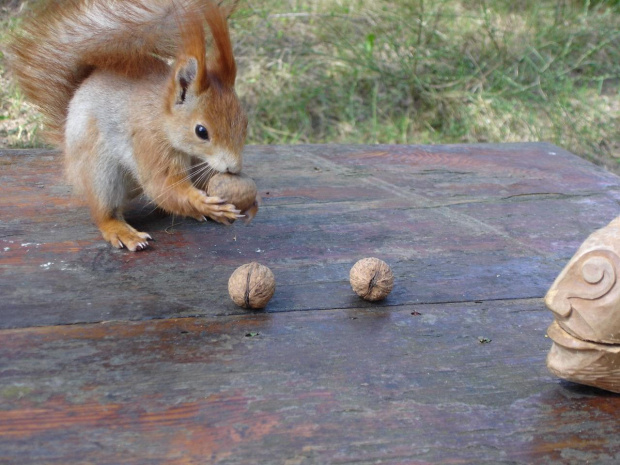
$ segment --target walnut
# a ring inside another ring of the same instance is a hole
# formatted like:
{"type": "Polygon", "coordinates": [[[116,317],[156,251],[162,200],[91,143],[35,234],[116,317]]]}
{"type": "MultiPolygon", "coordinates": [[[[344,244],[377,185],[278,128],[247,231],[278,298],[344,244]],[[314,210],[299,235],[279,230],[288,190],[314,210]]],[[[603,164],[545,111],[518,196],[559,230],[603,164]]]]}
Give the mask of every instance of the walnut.
{"type": "Polygon", "coordinates": [[[207,188],[207,194],[210,196],[216,196],[221,198],[232,204],[246,216],[248,222],[252,220],[258,210],[259,197],[257,195],[257,190],[255,182],[248,176],[242,173],[238,174],[220,173],[216,173],[209,181],[207,188]]]}
{"type": "Polygon", "coordinates": [[[350,270],[350,281],[352,288],[359,296],[368,301],[378,301],[386,298],[393,288],[394,278],[393,274],[389,266],[384,261],[374,258],[365,258],[358,261],[350,270]]]}
{"type": "Polygon", "coordinates": [[[253,309],[260,309],[264,308],[272,297],[275,291],[275,279],[273,273],[268,267],[255,262],[252,262],[241,266],[234,271],[228,281],[228,288],[229,294],[234,303],[244,308],[253,309]]]}

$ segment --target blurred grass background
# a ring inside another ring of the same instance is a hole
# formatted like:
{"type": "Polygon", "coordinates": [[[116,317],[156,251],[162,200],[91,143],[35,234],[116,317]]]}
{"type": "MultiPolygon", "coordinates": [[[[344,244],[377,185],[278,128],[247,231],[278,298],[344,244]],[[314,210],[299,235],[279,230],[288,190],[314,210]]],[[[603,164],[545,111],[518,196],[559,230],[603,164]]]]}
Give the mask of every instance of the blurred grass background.
{"type": "MultiPolygon", "coordinates": [[[[400,143],[407,144],[532,141],[549,141],[620,173],[620,0],[397,0],[393,1],[349,0],[242,0],[230,23],[239,71],[237,90],[250,116],[248,144],[340,143],[400,143]]],[[[41,146],[40,119],[10,82],[10,73],[0,56],[2,107],[0,111],[0,146],[23,147],[41,146]]],[[[29,5],[21,0],[2,0],[0,43],[6,41],[7,31],[20,25],[15,14],[29,5]]]]}

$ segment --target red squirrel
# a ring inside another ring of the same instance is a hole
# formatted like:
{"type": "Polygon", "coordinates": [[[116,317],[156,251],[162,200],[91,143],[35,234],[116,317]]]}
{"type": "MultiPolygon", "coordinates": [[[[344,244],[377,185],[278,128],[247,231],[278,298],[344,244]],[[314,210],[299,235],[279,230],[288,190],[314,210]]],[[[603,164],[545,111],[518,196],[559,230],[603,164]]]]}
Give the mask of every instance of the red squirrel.
{"type": "Polygon", "coordinates": [[[247,117],[235,93],[236,68],[225,12],[209,0],[64,0],[60,3],[52,1],[26,20],[10,46],[9,63],[25,96],[39,108],[45,119],[48,140],[64,152],[65,168],[68,180],[89,205],[92,217],[105,239],[115,247],[134,251],[146,249],[151,236],[130,226],[123,217],[124,207],[130,199],[143,194],[164,211],[204,221],[208,217],[225,224],[241,216],[235,206],[218,197],[210,197],[205,192],[207,178],[214,172],[240,173],[242,166],[242,155],[247,129],[247,117]],[[207,58],[205,23],[213,38],[212,51],[207,58]]]}

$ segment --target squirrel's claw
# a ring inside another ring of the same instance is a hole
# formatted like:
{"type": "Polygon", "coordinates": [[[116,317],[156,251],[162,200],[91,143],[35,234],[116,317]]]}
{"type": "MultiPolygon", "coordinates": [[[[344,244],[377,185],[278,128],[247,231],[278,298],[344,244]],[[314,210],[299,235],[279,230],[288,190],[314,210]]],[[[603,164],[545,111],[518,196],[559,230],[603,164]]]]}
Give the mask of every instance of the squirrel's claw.
{"type": "Polygon", "coordinates": [[[203,223],[201,222],[206,222],[207,220],[206,216],[201,214],[197,214],[199,215],[192,215],[192,219],[193,218],[197,221],[203,223]]]}
{"type": "Polygon", "coordinates": [[[200,221],[202,221],[205,216],[217,222],[228,225],[237,218],[241,211],[237,209],[234,205],[229,203],[224,199],[218,196],[209,196],[203,191],[198,191],[200,192],[199,196],[193,198],[192,203],[195,211],[188,215],[200,221]]]}
{"type": "Polygon", "coordinates": [[[211,212],[208,216],[215,221],[226,225],[230,225],[233,221],[239,217],[240,211],[235,208],[232,204],[221,205],[221,208],[215,211],[211,212]]]}
{"type": "Polygon", "coordinates": [[[225,204],[228,202],[226,200],[218,196],[209,196],[206,192],[202,191],[200,191],[200,195],[202,196],[201,201],[203,203],[209,205],[220,205],[225,204]]]}
{"type": "Polygon", "coordinates": [[[103,236],[112,246],[121,249],[126,248],[131,251],[140,251],[148,248],[148,241],[153,239],[148,233],[140,232],[130,226],[125,222],[115,218],[111,218],[101,222],[99,226],[103,236]]]}

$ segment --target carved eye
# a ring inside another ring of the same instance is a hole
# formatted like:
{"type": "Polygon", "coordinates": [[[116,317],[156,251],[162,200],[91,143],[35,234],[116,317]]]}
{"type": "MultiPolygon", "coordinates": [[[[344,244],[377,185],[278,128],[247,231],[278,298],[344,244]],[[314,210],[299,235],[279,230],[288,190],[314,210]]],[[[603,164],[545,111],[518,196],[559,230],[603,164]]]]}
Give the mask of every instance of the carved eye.
{"type": "Polygon", "coordinates": [[[209,140],[209,134],[207,130],[204,126],[199,124],[200,125],[196,125],[195,130],[196,135],[201,139],[205,140],[209,140]]]}

